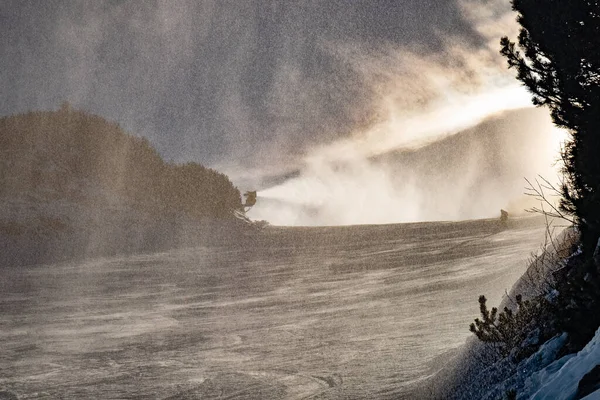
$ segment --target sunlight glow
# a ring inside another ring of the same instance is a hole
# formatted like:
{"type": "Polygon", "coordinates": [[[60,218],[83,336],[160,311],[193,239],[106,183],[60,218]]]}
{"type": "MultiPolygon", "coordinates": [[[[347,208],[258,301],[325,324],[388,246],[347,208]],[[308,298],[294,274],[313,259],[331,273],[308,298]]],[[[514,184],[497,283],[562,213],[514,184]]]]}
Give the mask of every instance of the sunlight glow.
{"type": "Polygon", "coordinates": [[[440,138],[474,126],[490,116],[507,110],[532,107],[529,93],[522,86],[514,85],[509,87],[493,89],[472,94],[446,93],[442,99],[428,109],[414,115],[403,115],[401,110],[389,108],[387,120],[361,135],[352,139],[346,139],[316,150],[306,158],[308,162],[312,162],[315,158],[332,161],[360,157],[367,157],[384,153],[401,148],[417,148],[440,138]]]}
{"type": "MultiPolygon", "coordinates": [[[[266,219],[276,225],[337,225],[406,222],[492,217],[501,209],[520,202],[525,184],[522,176],[508,186],[490,177],[490,182],[478,183],[478,168],[485,154],[471,154],[457,180],[450,182],[429,183],[421,174],[408,168],[399,171],[393,166],[374,161],[372,157],[399,150],[415,149],[475,126],[490,117],[509,110],[531,107],[530,96],[524,88],[515,84],[506,87],[490,88],[474,93],[459,93],[448,91],[436,102],[422,112],[409,114],[393,108],[391,102],[383,105],[388,108],[388,118],[364,133],[313,150],[305,159],[305,164],[299,177],[293,178],[279,185],[260,191],[259,196],[266,201],[265,208],[258,207],[249,214],[252,218],[266,219]],[[474,186],[483,193],[478,201],[473,200],[474,186]]],[[[545,138],[535,148],[519,150],[529,152],[528,179],[540,174],[555,182],[559,166],[551,164],[557,160],[562,141],[566,138],[566,132],[553,126],[548,116],[535,125],[536,132],[522,132],[526,135],[545,138]]]]}

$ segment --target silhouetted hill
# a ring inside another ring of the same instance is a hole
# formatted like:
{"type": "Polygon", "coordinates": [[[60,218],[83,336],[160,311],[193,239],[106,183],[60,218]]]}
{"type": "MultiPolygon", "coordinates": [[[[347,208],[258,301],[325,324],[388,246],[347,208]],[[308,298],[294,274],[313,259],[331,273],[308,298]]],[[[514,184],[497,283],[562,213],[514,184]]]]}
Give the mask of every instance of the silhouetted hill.
{"type": "Polygon", "coordinates": [[[145,138],[135,137],[124,132],[118,125],[107,121],[100,117],[64,107],[56,112],[34,112],[0,119],[0,151],[2,166],[0,170],[0,196],[18,193],[44,193],[51,199],[61,198],[77,201],[90,201],[99,205],[109,202],[109,196],[117,196],[118,200],[148,211],[174,212],[184,212],[196,217],[208,217],[227,218],[232,216],[232,211],[242,208],[240,194],[225,175],[195,163],[180,165],[165,162],[145,138]],[[106,191],[107,197],[99,197],[83,191],[84,186],[90,186],[106,191]]]}
{"type": "Polygon", "coordinates": [[[225,175],[196,163],[178,164],[165,162],[147,140],[127,134],[119,126],[100,117],[72,109],[66,104],[58,111],[35,112],[0,118],[0,246],[3,250],[0,263],[42,262],[82,255],[101,255],[166,248],[184,243],[190,244],[212,236],[209,232],[226,225],[237,225],[232,211],[242,209],[240,192],[225,175]]]}

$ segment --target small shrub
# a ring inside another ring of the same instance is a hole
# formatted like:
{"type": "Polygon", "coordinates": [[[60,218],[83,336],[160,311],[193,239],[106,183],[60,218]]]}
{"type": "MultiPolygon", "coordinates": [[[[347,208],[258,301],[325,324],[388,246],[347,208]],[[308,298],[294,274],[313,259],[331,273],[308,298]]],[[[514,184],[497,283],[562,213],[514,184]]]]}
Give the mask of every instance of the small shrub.
{"type": "Polygon", "coordinates": [[[506,391],[505,396],[506,400],[516,400],[517,398],[517,394],[516,390],[513,389],[506,391]]]}
{"type": "Polygon", "coordinates": [[[521,360],[536,351],[543,339],[554,336],[555,328],[544,321],[553,321],[547,316],[552,314],[550,302],[543,296],[539,296],[533,299],[524,301],[521,295],[516,295],[516,310],[514,311],[506,306],[500,314],[495,306],[489,311],[486,304],[487,299],[482,295],[479,299],[481,319],[476,318],[470,326],[470,331],[476,335],[479,340],[489,344],[500,359],[510,355],[517,360],[521,360]]]}

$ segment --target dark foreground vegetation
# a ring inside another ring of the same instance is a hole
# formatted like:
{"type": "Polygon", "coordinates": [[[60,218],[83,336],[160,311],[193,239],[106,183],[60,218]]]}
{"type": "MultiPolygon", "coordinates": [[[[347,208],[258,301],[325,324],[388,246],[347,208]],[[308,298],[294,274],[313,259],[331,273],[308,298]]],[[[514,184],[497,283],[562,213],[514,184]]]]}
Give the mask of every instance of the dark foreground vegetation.
{"type": "MultiPolygon", "coordinates": [[[[548,231],[548,241],[542,254],[534,258],[526,274],[515,286],[500,308],[488,308],[485,296],[479,297],[480,315],[469,328],[480,341],[471,346],[471,361],[461,365],[471,367],[468,373],[459,373],[454,387],[441,396],[447,398],[526,398],[534,393],[520,393],[531,389],[531,381],[526,383],[527,375],[540,370],[564,356],[580,351],[592,340],[600,324],[600,159],[600,34],[600,4],[596,1],[578,0],[574,1],[512,0],[521,28],[517,44],[504,37],[501,41],[501,54],[506,57],[509,67],[517,70],[517,77],[531,92],[535,106],[547,106],[556,125],[567,130],[571,135],[561,151],[563,179],[559,188],[541,184],[535,191],[545,206],[540,209],[547,217],[569,222],[573,227],[571,232],[556,241],[548,231]],[[547,198],[544,189],[560,194],[560,204],[556,208],[547,198]]],[[[600,388],[600,382],[592,364],[571,398],[580,398],[600,388]]],[[[553,393],[556,398],[572,395],[553,393]]]]}
{"type": "Polygon", "coordinates": [[[243,211],[240,193],[225,175],[196,163],[177,164],[164,161],[146,139],[127,134],[116,124],[94,115],[72,109],[66,102],[58,111],[31,112],[24,114],[0,118],[0,200],[2,204],[0,215],[0,240],[4,250],[0,262],[29,262],[52,261],[49,251],[68,258],[83,249],[88,253],[97,254],[153,248],[158,243],[167,248],[180,240],[175,238],[180,230],[197,230],[203,227],[234,223],[234,211],[243,211]]]}
{"type": "Polygon", "coordinates": [[[559,190],[562,196],[559,208],[551,214],[567,220],[572,219],[579,234],[578,255],[573,255],[563,270],[555,273],[557,296],[556,300],[558,328],[569,333],[569,350],[578,350],[591,339],[600,324],[599,261],[598,257],[600,232],[600,138],[600,4],[596,1],[581,0],[568,2],[532,0],[513,0],[513,9],[519,13],[518,21],[522,27],[518,40],[518,46],[505,37],[501,41],[502,48],[501,53],[507,58],[509,67],[517,69],[519,80],[532,92],[534,105],[549,107],[554,124],[570,132],[570,138],[565,144],[561,153],[563,164],[563,182],[559,190]]]}

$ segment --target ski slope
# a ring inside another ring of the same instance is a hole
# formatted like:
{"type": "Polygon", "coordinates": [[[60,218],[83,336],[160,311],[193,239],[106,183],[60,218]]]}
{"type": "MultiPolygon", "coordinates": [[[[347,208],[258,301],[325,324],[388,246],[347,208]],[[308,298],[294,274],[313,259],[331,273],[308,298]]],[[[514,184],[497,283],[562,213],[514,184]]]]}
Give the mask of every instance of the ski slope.
{"type": "Polygon", "coordinates": [[[477,297],[484,292],[494,305],[524,270],[528,256],[544,241],[544,224],[539,218],[512,219],[506,228],[494,220],[438,223],[309,228],[270,227],[231,242],[180,249],[167,252],[18,268],[4,268],[0,288],[0,389],[27,399],[136,399],[281,399],[410,398],[411,390],[450,359],[451,352],[469,336],[468,324],[478,313],[477,297]]]}

